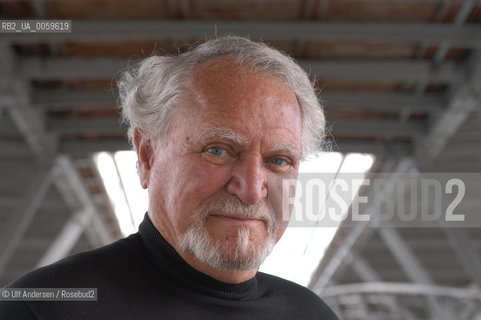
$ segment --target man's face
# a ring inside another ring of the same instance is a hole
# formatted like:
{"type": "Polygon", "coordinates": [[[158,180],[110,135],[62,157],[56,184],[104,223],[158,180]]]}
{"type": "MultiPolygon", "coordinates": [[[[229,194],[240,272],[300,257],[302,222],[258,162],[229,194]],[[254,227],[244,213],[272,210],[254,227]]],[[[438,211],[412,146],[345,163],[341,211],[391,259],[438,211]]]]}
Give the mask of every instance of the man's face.
{"type": "Polygon", "coordinates": [[[137,145],[141,166],[141,179],[144,187],[149,187],[149,213],[154,223],[164,237],[181,255],[192,254],[198,259],[216,268],[241,270],[256,269],[285,230],[288,221],[282,221],[282,178],[292,178],[296,175],[301,155],[301,113],[294,93],[278,79],[268,75],[255,73],[245,68],[232,65],[230,57],[222,57],[210,61],[196,68],[189,88],[172,113],[173,124],[161,141],[152,143],[152,150],[142,155],[137,145]]]}

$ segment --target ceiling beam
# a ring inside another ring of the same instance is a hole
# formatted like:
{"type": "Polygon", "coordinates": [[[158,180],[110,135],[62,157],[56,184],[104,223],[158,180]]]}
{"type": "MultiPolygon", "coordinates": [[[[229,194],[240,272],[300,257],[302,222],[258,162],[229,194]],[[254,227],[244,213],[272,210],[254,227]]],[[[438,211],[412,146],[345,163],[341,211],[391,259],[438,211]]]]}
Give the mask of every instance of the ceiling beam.
{"type": "Polygon", "coordinates": [[[440,111],[445,104],[445,98],[443,95],[435,94],[428,94],[420,96],[409,93],[393,93],[371,92],[340,92],[332,93],[329,92],[325,93],[321,93],[321,99],[325,102],[328,111],[332,108],[349,107],[353,107],[371,110],[390,112],[400,112],[407,109],[412,112],[433,112],[440,111]]]}
{"type": "Polygon", "coordinates": [[[7,265],[21,241],[21,240],[36,213],[41,205],[44,198],[51,185],[51,167],[46,167],[34,174],[29,184],[15,210],[11,215],[6,225],[2,226],[2,231],[0,235],[0,244],[1,248],[0,253],[0,275],[4,272],[7,265]]]}
{"type": "Polygon", "coordinates": [[[27,94],[25,89],[21,89],[17,86],[16,90],[19,98],[15,103],[9,104],[9,113],[28,144],[33,153],[36,155],[39,160],[47,162],[52,160],[56,153],[56,146],[57,140],[52,134],[45,131],[44,124],[42,120],[42,115],[30,105],[28,101],[26,100],[27,94]]]}
{"type": "Polygon", "coordinates": [[[96,152],[107,151],[113,152],[117,151],[126,150],[133,150],[126,138],[118,138],[104,138],[97,140],[73,139],[62,139],[60,143],[60,152],[64,154],[87,154],[96,152]]]}
{"type": "Polygon", "coordinates": [[[79,202],[79,210],[83,210],[93,213],[90,226],[86,229],[89,240],[98,246],[111,243],[114,239],[96,207],[79,174],[73,164],[71,159],[67,156],[59,156],[57,159],[57,163],[56,167],[59,171],[58,173],[59,177],[57,181],[63,184],[57,184],[60,193],[67,199],[77,198],[79,202]],[[69,195],[63,195],[66,193],[72,193],[69,195]]]}
{"type": "Polygon", "coordinates": [[[10,100],[7,104],[8,112],[15,125],[22,135],[40,166],[39,170],[34,174],[18,205],[9,220],[1,236],[0,243],[3,247],[0,251],[0,275],[4,272],[10,260],[21,241],[23,236],[40,207],[51,184],[51,178],[53,163],[56,153],[56,139],[45,131],[41,113],[37,113],[31,106],[28,87],[22,79],[18,78],[16,71],[18,61],[9,43],[0,40],[0,92],[10,94],[10,100]]]}
{"type": "Polygon", "coordinates": [[[396,260],[398,262],[407,278],[414,283],[429,284],[434,284],[430,276],[423,266],[421,264],[409,246],[401,236],[397,230],[392,228],[378,228],[378,232],[387,247],[392,253],[396,260]]]}
{"type": "MultiPolygon", "coordinates": [[[[65,206],[61,203],[59,202],[63,199],[55,199],[51,197],[46,197],[42,203],[40,210],[43,208],[47,208],[49,210],[65,210],[65,206]]],[[[21,200],[17,197],[11,195],[9,196],[1,196],[0,199],[0,207],[7,207],[12,208],[19,205],[19,204],[21,200]]]]}
{"type": "Polygon", "coordinates": [[[346,262],[356,274],[363,282],[381,282],[382,280],[378,274],[369,264],[365,259],[358,255],[353,254],[349,254],[346,258],[346,262]]]}
{"type": "Polygon", "coordinates": [[[374,154],[380,156],[389,156],[395,158],[402,158],[408,156],[412,156],[413,152],[412,144],[407,142],[374,141],[341,139],[336,139],[333,143],[332,147],[332,151],[338,151],[342,153],[367,153],[374,154]]]}
{"type": "MultiPolygon", "coordinates": [[[[398,112],[408,109],[412,112],[434,112],[442,110],[442,106],[446,104],[444,95],[436,94],[428,94],[420,96],[407,93],[360,92],[327,92],[321,94],[321,98],[326,105],[327,109],[347,107],[359,108],[389,112],[398,112]]],[[[32,92],[32,104],[40,106],[48,109],[63,108],[74,109],[87,107],[94,108],[101,106],[115,106],[117,103],[117,95],[116,90],[59,90],[37,89],[32,92]]]]}
{"type": "Polygon", "coordinates": [[[1,159],[0,157],[0,173],[5,172],[20,171],[28,174],[39,169],[37,165],[28,159],[17,159],[14,161],[12,161],[8,159],[1,159]]]}
{"type": "Polygon", "coordinates": [[[434,68],[429,61],[411,60],[331,60],[298,60],[299,64],[310,74],[314,75],[318,78],[365,81],[369,80],[411,82],[424,81],[446,83],[458,83],[463,80],[464,74],[462,66],[453,62],[446,62],[441,65],[434,68]]]}
{"type": "Polygon", "coordinates": [[[463,163],[449,159],[447,161],[441,158],[434,163],[419,166],[420,171],[425,172],[481,172],[481,161],[475,161],[468,163],[463,163]]]}
{"type": "Polygon", "coordinates": [[[33,9],[35,16],[35,18],[43,18],[46,16],[45,1],[46,0],[30,0],[30,3],[33,9]]]}
{"type": "MultiPolygon", "coordinates": [[[[411,282],[426,285],[434,285],[434,283],[426,269],[422,265],[410,247],[402,237],[397,229],[391,228],[384,228],[382,227],[377,229],[378,233],[383,241],[394,257],[406,276],[411,282]]],[[[429,304],[432,312],[432,319],[443,320],[450,320],[454,318],[450,311],[436,299],[432,297],[428,297],[429,304]]]]}
{"type": "MultiPolygon", "coordinates": [[[[434,69],[428,61],[393,60],[389,61],[369,60],[332,60],[328,61],[314,60],[298,60],[299,64],[308,72],[319,78],[325,78],[355,80],[372,80],[413,82],[422,80],[446,83],[457,83],[463,80],[464,76],[463,68],[458,64],[447,62],[434,69]]],[[[64,79],[87,78],[111,78],[123,70],[129,65],[134,65],[138,60],[133,59],[111,58],[44,57],[25,57],[20,60],[18,68],[19,75],[27,79],[64,79]]]]}
{"type": "MultiPolygon", "coordinates": [[[[481,288],[481,258],[478,252],[478,248],[477,248],[468,234],[469,231],[466,229],[452,228],[447,227],[442,229],[446,235],[451,246],[458,259],[467,275],[469,275],[478,288],[481,288]]],[[[479,209],[479,198],[477,206],[479,209]]]]}
{"type": "MultiPolygon", "coordinates": [[[[463,0],[457,13],[453,20],[453,24],[455,28],[460,28],[466,21],[477,3],[477,0],[463,0]]],[[[450,47],[450,43],[444,39],[439,45],[437,50],[434,55],[434,61],[437,63],[441,63],[445,58],[448,52],[450,47]]]]}
{"type": "MultiPolygon", "coordinates": [[[[317,269],[314,271],[308,286],[312,290],[317,294],[321,295],[323,291],[331,281],[338,268],[344,263],[346,258],[351,253],[352,255],[352,249],[356,243],[365,232],[370,224],[369,222],[361,221],[356,223],[346,237],[342,239],[342,243],[336,249],[333,255],[325,258],[321,261],[317,269]]],[[[394,185],[399,176],[411,169],[414,165],[410,159],[406,158],[398,162],[394,170],[390,171],[389,168],[389,163],[387,163],[384,171],[392,172],[389,178],[389,183],[387,183],[385,188],[377,195],[363,214],[364,215],[372,215],[380,206],[385,199],[390,196],[393,191],[394,185]]]]}
{"type": "Polygon", "coordinates": [[[19,139],[0,139],[0,157],[28,158],[34,156],[33,152],[28,145],[26,145],[24,141],[19,139]]]}
{"type": "Polygon", "coordinates": [[[86,209],[83,209],[73,214],[50,245],[37,264],[37,267],[41,267],[57,261],[67,256],[78,241],[82,234],[89,225],[94,214],[93,212],[86,209]]]}
{"type": "Polygon", "coordinates": [[[117,102],[117,97],[116,90],[59,90],[37,89],[32,92],[32,100],[33,104],[49,109],[57,107],[69,108],[73,109],[86,106],[93,107],[101,105],[115,105],[117,102]]]}
{"type": "MultiPolygon", "coordinates": [[[[463,0],[453,20],[452,27],[455,28],[460,28],[468,17],[476,3],[475,4],[476,0],[463,0]]],[[[449,51],[450,47],[450,43],[448,41],[442,40],[435,49],[434,54],[432,61],[433,65],[437,66],[443,63],[449,51]]],[[[419,94],[423,94],[426,90],[430,83],[426,81],[421,81],[417,83],[416,92],[419,94]]],[[[444,5],[445,8],[449,5],[447,1],[444,5]]]]}
{"type": "Polygon", "coordinates": [[[87,78],[111,78],[119,72],[125,69],[128,64],[135,64],[137,60],[117,58],[87,58],[51,57],[44,58],[42,57],[25,57],[20,59],[19,68],[18,66],[20,76],[24,78],[41,79],[64,79],[87,78]]]}
{"type": "Polygon", "coordinates": [[[402,122],[398,120],[384,119],[365,119],[361,120],[357,119],[329,119],[328,126],[331,129],[334,136],[338,134],[346,134],[369,135],[379,137],[393,138],[394,137],[417,138],[424,133],[425,123],[423,120],[411,120],[407,122],[402,122]]]}
{"type": "Polygon", "coordinates": [[[44,110],[33,108],[30,102],[30,92],[29,87],[22,79],[17,76],[18,61],[8,43],[2,41],[0,44],[0,60],[3,60],[0,64],[0,69],[2,76],[0,80],[0,92],[4,92],[8,94],[10,98],[10,102],[6,105],[11,118],[34,154],[39,162],[48,164],[52,162],[56,153],[56,138],[45,130],[44,117],[44,110]]]}
{"type": "MultiPolygon", "coordinates": [[[[394,137],[417,138],[424,133],[425,122],[422,120],[412,120],[404,123],[397,120],[377,119],[368,119],[364,120],[350,119],[331,119],[328,124],[334,135],[339,134],[362,134],[389,138],[394,137]]],[[[118,134],[123,135],[126,131],[126,125],[122,123],[119,118],[83,118],[73,119],[67,118],[53,117],[48,120],[48,128],[53,132],[60,134],[91,133],[105,133],[118,134]]]]}
{"type": "Polygon", "coordinates": [[[323,298],[340,296],[352,294],[374,293],[416,296],[423,295],[427,296],[446,297],[462,300],[470,300],[481,301],[481,291],[477,289],[471,289],[447,287],[423,284],[403,283],[393,283],[382,282],[378,283],[365,283],[357,284],[337,285],[326,289],[321,295],[323,298]]]}
{"type": "Polygon", "coordinates": [[[102,117],[94,118],[66,118],[53,117],[48,120],[48,128],[53,131],[60,134],[65,134],[86,133],[90,134],[97,133],[110,133],[122,135],[127,132],[127,128],[125,124],[122,124],[120,118],[100,118],[102,117]]]}
{"type": "Polygon", "coordinates": [[[7,116],[3,116],[0,120],[0,135],[15,136],[21,137],[21,136],[17,128],[8,115],[7,116]]]}
{"type": "Polygon", "coordinates": [[[26,43],[34,41],[47,41],[51,43],[69,41],[90,41],[94,39],[105,40],[114,40],[130,38],[134,39],[150,37],[154,39],[161,37],[177,38],[188,37],[198,37],[202,39],[216,35],[233,34],[265,39],[290,38],[298,40],[333,38],[360,39],[387,42],[399,42],[419,44],[437,44],[444,41],[453,45],[471,48],[481,48],[481,38],[478,26],[465,26],[457,28],[445,23],[382,23],[370,22],[366,23],[294,21],[290,22],[264,21],[219,21],[191,20],[187,21],[161,20],[72,20],[72,27],[73,32],[69,34],[44,34],[40,33],[32,34],[22,34],[22,38],[11,34],[6,34],[2,36],[7,40],[17,43],[26,43]]]}
{"type": "Polygon", "coordinates": [[[481,54],[478,53],[471,58],[467,64],[469,66],[469,73],[466,80],[463,84],[456,86],[451,95],[451,98],[443,112],[437,116],[428,133],[417,141],[416,156],[419,162],[432,160],[437,157],[449,141],[469,118],[473,111],[481,108],[481,54]]]}
{"type": "MultiPolygon", "coordinates": [[[[453,143],[448,143],[443,150],[441,150],[438,156],[438,159],[444,159],[451,158],[449,159],[467,157],[473,156],[471,157],[481,156],[479,148],[480,144],[480,141],[462,142],[458,141],[453,143]]],[[[463,163],[458,163],[461,165],[463,163]]]]}

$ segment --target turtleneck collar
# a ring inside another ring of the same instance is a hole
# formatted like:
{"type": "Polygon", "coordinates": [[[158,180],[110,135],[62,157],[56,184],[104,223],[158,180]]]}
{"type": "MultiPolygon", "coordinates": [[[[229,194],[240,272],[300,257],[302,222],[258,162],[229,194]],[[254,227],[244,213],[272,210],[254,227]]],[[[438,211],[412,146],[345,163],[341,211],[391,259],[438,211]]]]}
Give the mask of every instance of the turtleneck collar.
{"type": "Polygon", "coordinates": [[[241,283],[235,284],[225,283],[212,278],[192,268],[175,250],[163,237],[153,224],[146,213],[144,219],[139,228],[139,232],[143,245],[156,268],[169,274],[177,280],[192,289],[200,291],[210,295],[230,300],[251,299],[255,298],[257,294],[257,281],[256,277],[241,283]]]}

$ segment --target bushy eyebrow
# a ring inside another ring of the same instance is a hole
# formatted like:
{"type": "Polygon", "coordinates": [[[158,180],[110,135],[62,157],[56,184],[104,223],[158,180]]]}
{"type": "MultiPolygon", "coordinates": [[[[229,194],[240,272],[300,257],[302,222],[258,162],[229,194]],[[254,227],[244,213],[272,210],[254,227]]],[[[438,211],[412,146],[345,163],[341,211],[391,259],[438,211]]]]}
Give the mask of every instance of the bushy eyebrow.
{"type": "Polygon", "coordinates": [[[189,144],[200,144],[204,143],[209,140],[214,139],[222,139],[229,140],[237,144],[242,145],[247,145],[247,139],[243,136],[236,133],[229,128],[223,127],[203,127],[203,128],[195,132],[192,139],[190,140],[189,144]]]}
{"type": "MultiPolygon", "coordinates": [[[[216,127],[208,126],[202,128],[194,133],[188,144],[193,145],[204,144],[208,141],[214,139],[222,139],[231,141],[241,146],[248,146],[248,142],[247,138],[234,132],[232,129],[225,127],[216,127]]],[[[298,159],[298,160],[302,158],[302,154],[300,150],[296,147],[290,144],[278,144],[268,151],[270,153],[283,152],[288,153],[292,155],[298,159]]]]}
{"type": "Polygon", "coordinates": [[[282,152],[286,152],[293,155],[294,156],[299,160],[302,158],[302,154],[300,150],[294,146],[289,144],[281,144],[274,146],[270,151],[271,153],[282,152]]]}

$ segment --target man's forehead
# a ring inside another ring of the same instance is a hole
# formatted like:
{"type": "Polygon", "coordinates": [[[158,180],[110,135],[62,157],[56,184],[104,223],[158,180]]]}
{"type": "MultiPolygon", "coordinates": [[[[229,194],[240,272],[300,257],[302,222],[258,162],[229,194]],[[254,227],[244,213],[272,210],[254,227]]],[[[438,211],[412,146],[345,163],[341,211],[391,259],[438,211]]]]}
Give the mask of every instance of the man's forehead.
{"type": "Polygon", "coordinates": [[[197,65],[193,70],[191,79],[192,83],[195,87],[209,87],[213,84],[219,83],[224,84],[229,83],[224,80],[229,79],[233,80],[243,77],[248,77],[269,79],[274,83],[281,83],[286,85],[285,79],[279,76],[262,70],[252,65],[237,62],[238,57],[234,55],[226,55],[224,56],[219,56],[211,58],[197,65]]]}

